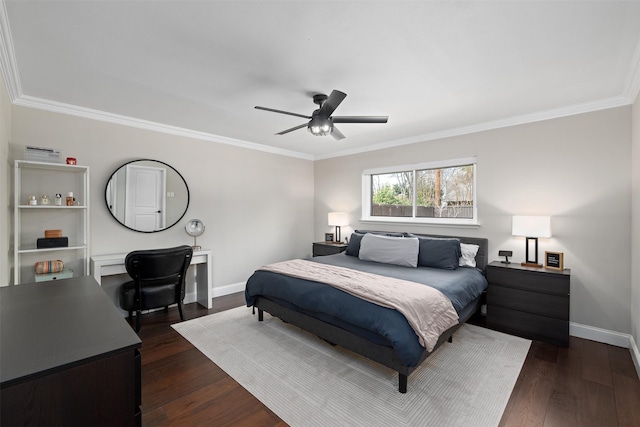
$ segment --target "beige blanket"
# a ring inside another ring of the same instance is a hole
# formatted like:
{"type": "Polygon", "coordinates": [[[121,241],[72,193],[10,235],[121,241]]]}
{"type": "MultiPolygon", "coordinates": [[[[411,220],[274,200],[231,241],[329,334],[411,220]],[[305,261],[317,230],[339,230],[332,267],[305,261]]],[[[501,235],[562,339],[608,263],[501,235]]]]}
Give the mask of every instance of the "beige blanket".
{"type": "Polygon", "coordinates": [[[261,267],[261,269],[307,280],[325,283],[350,294],[381,306],[394,309],[403,314],[418,336],[420,344],[429,351],[433,350],[440,335],[446,330],[458,323],[458,316],[450,300],[443,294],[435,288],[409,281],[359,271],[337,266],[327,265],[305,260],[297,259],[272,264],[261,267]]]}

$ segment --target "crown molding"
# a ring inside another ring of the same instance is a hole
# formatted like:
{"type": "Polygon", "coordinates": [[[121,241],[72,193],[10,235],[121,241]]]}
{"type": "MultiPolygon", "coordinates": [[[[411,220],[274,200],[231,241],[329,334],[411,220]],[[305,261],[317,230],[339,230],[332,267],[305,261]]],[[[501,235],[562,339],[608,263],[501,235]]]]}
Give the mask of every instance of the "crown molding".
{"type": "Polygon", "coordinates": [[[96,120],[169,134],[229,145],[280,155],[308,160],[314,160],[313,155],[278,148],[208,133],[150,121],[77,106],[24,95],[19,97],[14,101],[15,105],[70,115],[96,120]]]}
{"type": "Polygon", "coordinates": [[[627,79],[625,89],[624,95],[629,99],[629,103],[632,104],[634,103],[640,91],[640,40],[638,40],[631,62],[627,79]]]}
{"type": "Polygon", "coordinates": [[[7,13],[5,1],[1,0],[0,3],[0,71],[4,80],[8,94],[12,102],[19,98],[22,94],[18,71],[13,46],[12,38],[7,13]]]}
{"type": "Polygon", "coordinates": [[[345,156],[417,143],[487,131],[524,124],[569,116],[628,105],[632,103],[627,96],[619,96],[611,98],[554,109],[487,122],[468,126],[444,130],[410,137],[364,147],[358,149],[346,150],[314,157],[314,160],[321,160],[325,159],[345,156]]]}

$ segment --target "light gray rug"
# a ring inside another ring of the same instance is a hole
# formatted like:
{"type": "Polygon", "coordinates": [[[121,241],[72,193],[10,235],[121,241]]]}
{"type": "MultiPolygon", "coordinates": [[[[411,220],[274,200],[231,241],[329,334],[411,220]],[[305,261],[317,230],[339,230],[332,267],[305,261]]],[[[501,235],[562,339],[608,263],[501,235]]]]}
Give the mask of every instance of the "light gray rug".
{"type": "Polygon", "coordinates": [[[393,371],[339,347],[333,347],[318,338],[265,313],[265,320],[260,323],[246,306],[172,325],[176,330],[282,419],[291,426],[494,426],[498,425],[529,348],[531,341],[470,325],[463,325],[453,337],[453,343],[446,343],[409,376],[407,394],[397,392],[398,374],[393,371]]]}

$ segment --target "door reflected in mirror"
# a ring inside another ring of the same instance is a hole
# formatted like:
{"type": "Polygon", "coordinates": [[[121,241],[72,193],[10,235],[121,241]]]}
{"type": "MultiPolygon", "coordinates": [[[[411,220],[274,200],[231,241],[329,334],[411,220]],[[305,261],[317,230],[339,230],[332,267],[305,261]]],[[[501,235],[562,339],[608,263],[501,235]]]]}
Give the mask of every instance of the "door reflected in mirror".
{"type": "Polygon", "coordinates": [[[189,204],[190,193],[186,182],[180,173],[172,167],[164,162],[147,159],[141,159],[128,162],[121,166],[112,174],[107,183],[105,191],[105,199],[108,210],[119,223],[128,228],[136,231],[149,233],[165,230],[176,224],[185,214],[189,204]]]}

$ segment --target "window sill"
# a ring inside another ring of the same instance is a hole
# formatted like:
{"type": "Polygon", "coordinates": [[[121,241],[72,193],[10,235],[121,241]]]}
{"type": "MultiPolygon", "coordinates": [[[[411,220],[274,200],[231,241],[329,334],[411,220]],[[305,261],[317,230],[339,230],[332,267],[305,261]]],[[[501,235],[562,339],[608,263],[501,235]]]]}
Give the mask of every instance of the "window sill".
{"type": "Polygon", "coordinates": [[[387,218],[361,218],[360,223],[377,224],[391,224],[414,225],[453,228],[480,228],[480,224],[474,220],[452,221],[445,219],[409,218],[396,218],[391,217],[387,218]]]}

